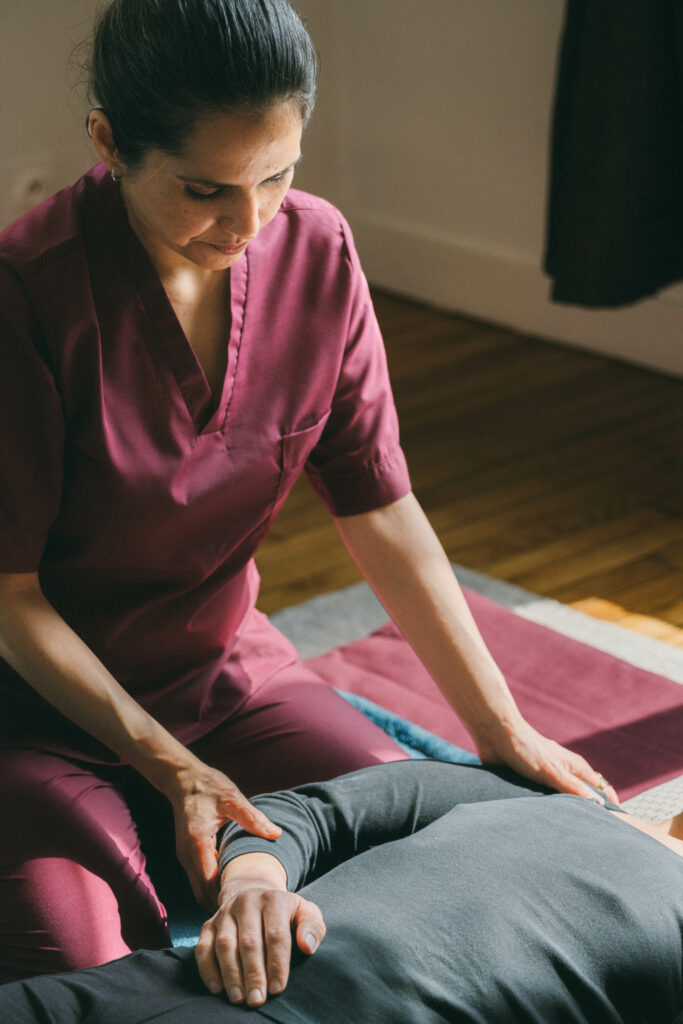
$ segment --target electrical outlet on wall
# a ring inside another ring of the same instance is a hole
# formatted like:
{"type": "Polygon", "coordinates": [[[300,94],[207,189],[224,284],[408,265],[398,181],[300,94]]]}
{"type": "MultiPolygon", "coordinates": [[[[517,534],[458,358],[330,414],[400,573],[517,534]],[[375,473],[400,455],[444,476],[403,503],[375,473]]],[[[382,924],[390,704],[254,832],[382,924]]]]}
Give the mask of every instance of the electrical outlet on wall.
{"type": "Polygon", "coordinates": [[[89,166],[91,162],[89,147],[79,144],[76,138],[72,151],[65,152],[64,144],[53,150],[46,149],[32,154],[26,153],[4,161],[0,158],[0,230],[59,190],[75,181],[89,166]]]}
{"type": "Polygon", "coordinates": [[[37,164],[16,168],[12,174],[10,185],[10,207],[8,212],[11,220],[17,218],[47,198],[56,190],[55,177],[54,173],[48,165],[42,164],[37,164]]]}

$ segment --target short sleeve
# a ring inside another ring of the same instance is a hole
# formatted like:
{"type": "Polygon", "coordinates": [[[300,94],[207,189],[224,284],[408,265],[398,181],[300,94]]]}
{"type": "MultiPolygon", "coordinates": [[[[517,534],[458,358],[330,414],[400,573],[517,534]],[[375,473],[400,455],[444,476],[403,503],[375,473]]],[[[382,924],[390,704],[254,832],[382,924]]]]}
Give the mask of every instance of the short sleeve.
{"type": "Polygon", "coordinates": [[[368,285],[359,261],[348,225],[342,220],[344,247],[344,265],[340,272],[340,286],[348,289],[348,316],[345,351],[331,412],[322,436],[311,454],[306,468],[311,484],[332,514],[336,516],[354,515],[387,505],[408,493],[411,487],[407,464],[400,444],[398,419],[392,393],[384,344],[374,311],[368,285]]]}
{"type": "Polygon", "coordinates": [[[14,269],[0,261],[0,573],[37,572],[45,546],[49,529],[59,510],[63,476],[64,418],[61,400],[55,384],[46,342],[41,330],[36,313],[22,278],[14,269]]]}

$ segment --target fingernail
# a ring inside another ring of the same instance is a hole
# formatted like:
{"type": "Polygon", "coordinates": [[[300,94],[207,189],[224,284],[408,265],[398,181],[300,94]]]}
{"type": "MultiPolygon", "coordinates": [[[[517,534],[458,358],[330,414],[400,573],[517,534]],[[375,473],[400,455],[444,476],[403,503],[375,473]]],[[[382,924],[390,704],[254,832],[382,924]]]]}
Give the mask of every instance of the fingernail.
{"type": "Polygon", "coordinates": [[[247,1000],[249,1004],[262,1003],[264,998],[260,989],[253,989],[248,993],[247,1000]]]}
{"type": "Polygon", "coordinates": [[[274,979],[269,982],[268,990],[271,995],[275,995],[280,994],[283,990],[283,985],[279,979],[274,979]]]}
{"type": "Polygon", "coordinates": [[[318,944],[318,940],[312,933],[308,933],[304,936],[304,940],[310,951],[312,953],[316,951],[318,944]]]}
{"type": "Polygon", "coordinates": [[[221,991],[222,987],[221,983],[217,980],[213,980],[208,983],[209,990],[213,994],[217,994],[221,991]]]}
{"type": "Polygon", "coordinates": [[[242,1001],[243,997],[243,993],[242,989],[236,986],[234,986],[229,989],[228,993],[228,997],[231,1002],[238,1002],[242,1001]]]}

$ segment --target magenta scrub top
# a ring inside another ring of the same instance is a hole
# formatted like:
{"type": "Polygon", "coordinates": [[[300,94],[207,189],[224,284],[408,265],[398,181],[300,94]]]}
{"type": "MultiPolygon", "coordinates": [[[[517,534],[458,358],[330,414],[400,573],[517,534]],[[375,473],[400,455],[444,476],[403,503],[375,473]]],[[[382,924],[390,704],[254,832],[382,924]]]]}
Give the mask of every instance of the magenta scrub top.
{"type": "MultiPolygon", "coordinates": [[[[212,412],[210,389],[147,254],[129,226],[118,189],[102,164],[0,233],[0,572],[38,572],[46,596],[125,688],[183,742],[191,742],[225,719],[259,683],[296,655],[290,645],[254,609],[259,580],[252,556],[302,469],[333,515],[352,515],[386,505],[410,490],[380,334],[348,226],[338,212],[323,200],[295,190],[230,271],[231,325],[226,376],[218,407],[212,412]]],[[[1,737],[60,746],[72,728],[0,659],[1,737]]]]}

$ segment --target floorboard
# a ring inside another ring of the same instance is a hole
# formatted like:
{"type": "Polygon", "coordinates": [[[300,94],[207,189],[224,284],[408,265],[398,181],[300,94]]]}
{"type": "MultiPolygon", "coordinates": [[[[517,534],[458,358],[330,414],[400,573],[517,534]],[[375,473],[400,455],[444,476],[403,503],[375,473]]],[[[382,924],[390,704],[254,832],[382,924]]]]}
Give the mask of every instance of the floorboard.
{"type": "MultiPolygon", "coordinates": [[[[375,306],[385,339],[402,434],[416,492],[452,560],[581,609],[586,613],[683,647],[683,380],[567,347],[541,341],[374,291],[375,306]]],[[[305,480],[298,481],[256,559],[263,579],[259,605],[266,613],[356,581],[359,577],[338,538],[329,517],[305,480]]]]}

